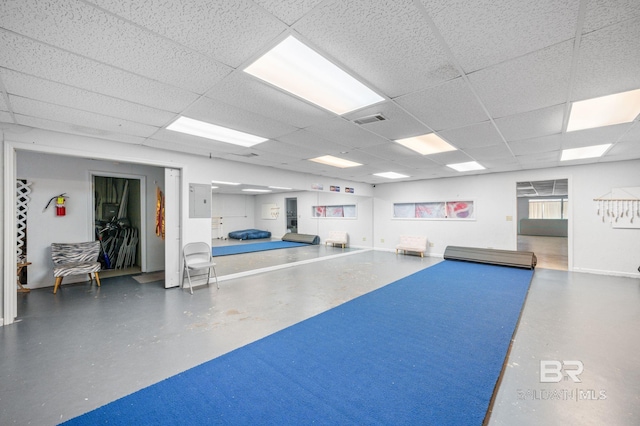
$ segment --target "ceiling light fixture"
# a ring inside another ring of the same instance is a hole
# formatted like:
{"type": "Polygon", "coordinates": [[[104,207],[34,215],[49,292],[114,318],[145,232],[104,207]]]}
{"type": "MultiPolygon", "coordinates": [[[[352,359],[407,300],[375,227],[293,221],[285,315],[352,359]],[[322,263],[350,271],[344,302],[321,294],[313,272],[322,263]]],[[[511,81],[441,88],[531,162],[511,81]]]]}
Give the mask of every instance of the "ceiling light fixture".
{"type": "Polygon", "coordinates": [[[210,181],[214,184],[230,185],[234,185],[235,186],[240,185],[240,183],[231,182],[221,181],[210,181]]]}
{"type": "Polygon", "coordinates": [[[459,172],[473,171],[478,170],[483,170],[486,168],[475,161],[470,161],[472,162],[468,162],[451,164],[446,165],[446,166],[455,170],[459,172]]]}
{"type": "Polygon", "coordinates": [[[267,187],[272,189],[287,190],[292,190],[292,188],[286,187],[272,186],[267,187]]]}
{"type": "Polygon", "coordinates": [[[427,155],[456,150],[456,148],[451,145],[434,133],[431,133],[418,136],[396,140],[396,142],[406,147],[423,155],[427,155]]]}
{"type": "Polygon", "coordinates": [[[640,89],[634,90],[596,98],[589,99],[572,103],[570,115],[567,127],[567,132],[625,123],[633,121],[640,113],[640,89]]]}
{"type": "Polygon", "coordinates": [[[334,64],[292,36],[289,36],[261,57],[244,69],[245,72],[321,107],[340,115],[370,105],[383,101],[383,98],[334,64]]]}
{"type": "Polygon", "coordinates": [[[361,166],[362,164],[330,155],[324,155],[326,156],[316,157],[308,160],[315,162],[335,167],[342,168],[347,168],[352,167],[361,166]]]}
{"type": "Polygon", "coordinates": [[[567,161],[584,159],[601,157],[609,148],[613,144],[603,144],[601,145],[589,146],[580,148],[566,149],[562,151],[561,161],[567,161]]]}
{"type": "Polygon", "coordinates": [[[373,175],[377,176],[390,179],[395,179],[406,178],[410,176],[394,172],[385,172],[383,173],[376,173],[373,175]]]}
{"type": "Polygon", "coordinates": [[[228,143],[245,147],[250,147],[259,143],[267,141],[269,139],[227,128],[209,123],[181,116],[167,127],[167,130],[175,131],[214,140],[228,143]]]}
{"type": "Polygon", "coordinates": [[[262,193],[268,193],[272,192],[271,190],[267,189],[245,188],[247,189],[242,189],[243,192],[247,192],[262,193]]]}

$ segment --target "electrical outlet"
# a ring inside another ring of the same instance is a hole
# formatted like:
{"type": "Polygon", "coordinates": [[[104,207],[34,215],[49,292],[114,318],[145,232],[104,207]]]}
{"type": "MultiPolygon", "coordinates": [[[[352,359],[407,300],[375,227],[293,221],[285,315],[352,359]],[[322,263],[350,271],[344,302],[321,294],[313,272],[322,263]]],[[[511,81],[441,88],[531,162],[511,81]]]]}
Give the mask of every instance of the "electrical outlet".
{"type": "Polygon", "coordinates": [[[363,236],[362,241],[366,241],[366,237],[364,237],[363,236]]]}
{"type": "Polygon", "coordinates": [[[434,247],[434,243],[433,242],[429,242],[429,247],[434,247]]]}
{"type": "Polygon", "coordinates": [[[382,243],[384,243],[384,239],[383,238],[379,241],[382,243]]]}
{"type": "Polygon", "coordinates": [[[511,216],[506,216],[506,221],[513,221],[513,217],[511,216]]]}

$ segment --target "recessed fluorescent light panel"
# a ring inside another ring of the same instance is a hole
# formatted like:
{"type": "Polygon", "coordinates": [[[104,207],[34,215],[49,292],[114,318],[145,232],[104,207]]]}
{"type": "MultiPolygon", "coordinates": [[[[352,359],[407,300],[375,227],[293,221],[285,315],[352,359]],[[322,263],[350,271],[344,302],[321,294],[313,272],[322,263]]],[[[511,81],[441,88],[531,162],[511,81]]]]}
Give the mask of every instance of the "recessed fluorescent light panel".
{"type": "Polygon", "coordinates": [[[273,191],[267,189],[263,189],[245,188],[247,189],[242,189],[243,192],[263,193],[269,193],[273,191]]]}
{"type": "Polygon", "coordinates": [[[640,89],[630,91],[576,102],[572,103],[570,116],[567,127],[567,132],[630,122],[634,120],[640,113],[640,89]]]}
{"type": "Polygon", "coordinates": [[[213,185],[214,184],[231,185],[236,186],[241,184],[239,183],[231,182],[221,181],[211,181],[213,185]]]}
{"type": "Polygon", "coordinates": [[[405,178],[409,177],[409,176],[394,172],[386,172],[382,173],[376,173],[373,175],[377,176],[390,179],[396,179],[405,178]]]}
{"type": "Polygon", "coordinates": [[[228,143],[245,147],[250,147],[259,143],[267,141],[268,139],[250,134],[231,129],[182,116],[166,127],[170,130],[183,133],[228,143]]]}
{"type": "Polygon", "coordinates": [[[347,168],[352,167],[361,166],[362,164],[330,155],[323,156],[310,159],[309,161],[313,161],[315,162],[340,168],[347,168]]]}
{"type": "Polygon", "coordinates": [[[292,188],[286,187],[272,186],[267,187],[272,189],[287,190],[292,190],[292,188]]]}
{"type": "Polygon", "coordinates": [[[407,138],[396,140],[396,142],[406,147],[423,155],[427,155],[456,150],[457,149],[433,133],[423,135],[407,138]]]}
{"type": "Polygon", "coordinates": [[[370,105],[383,101],[383,98],[334,64],[292,36],[289,36],[271,50],[247,67],[244,71],[275,86],[328,110],[340,115],[370,105]]]}
{"type": "Polygon", "coordinates": [[[585,147],[570,149],[566,149],[562,151],[561,161],[567,161],[601,157],[609,148],[613,144],[603,144],[601,145],[589,146],[585,147]]]}
{"type": "Polygon", "coordinates": [[[469,162],[452,164],[448,164],[447,167],[451,168],[459,172],[473,171],[478,170],[483,170],[486,168],[475,161],[474,161],[469,162]]]}

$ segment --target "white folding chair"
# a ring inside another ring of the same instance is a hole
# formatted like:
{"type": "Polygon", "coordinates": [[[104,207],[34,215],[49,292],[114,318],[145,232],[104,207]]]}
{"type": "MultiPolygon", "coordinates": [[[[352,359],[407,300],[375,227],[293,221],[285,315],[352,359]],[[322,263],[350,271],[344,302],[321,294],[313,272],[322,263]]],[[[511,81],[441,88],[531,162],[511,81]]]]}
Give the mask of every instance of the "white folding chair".
{"type": "Polygon", "coordinates": [[[207,285],[209,281],[212,268],[213,270],[217,288],[219,289],[217,274],[215,268],[215,264],[212,259],[212,251],[209,245],[204,242],[195,242],[186,244],[183,249],[184,266],[182,280],[182,288],[184,288],[184,275],[186,271],[189,284],[190,292],[193,295],[191,276],[191,272],[200,270],[207,269],[207,285]]]}

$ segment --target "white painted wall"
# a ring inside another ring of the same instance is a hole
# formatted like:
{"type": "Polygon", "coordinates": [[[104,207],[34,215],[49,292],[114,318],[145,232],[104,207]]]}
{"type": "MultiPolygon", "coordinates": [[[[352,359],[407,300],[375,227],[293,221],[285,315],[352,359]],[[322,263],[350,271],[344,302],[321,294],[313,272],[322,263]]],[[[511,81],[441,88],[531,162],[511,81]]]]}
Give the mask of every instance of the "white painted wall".
{"type": "Polygon", "coordinates": [[[640,180],[640,160],[572,166],[558,168],[461,177],[445,179],[376,185],[374,201],[374,236],[376,249],[393,250],[401,234],[426,236],[433,247],[428,248],[428,254],[441,257],[447,245],[455,245],[514,250],[517,246],[517,215],[516,182],[568,178],[570,207],[569,226],[569,252],[572,270],[615,275],[640,276],[637,269],[640,265],[640,229],[613,229],[610,224],[601,222],[601,218],[596,215],[597,206],[593,199],[609,192],[614,188],[636,186],[640,180]],[[476,221],[418,220],[393,219],[393,203],[447,200],[471,200],[475,201],[476,221]],[[507,216],[511,216],[515,220],[507,222],[507,216]]]}

